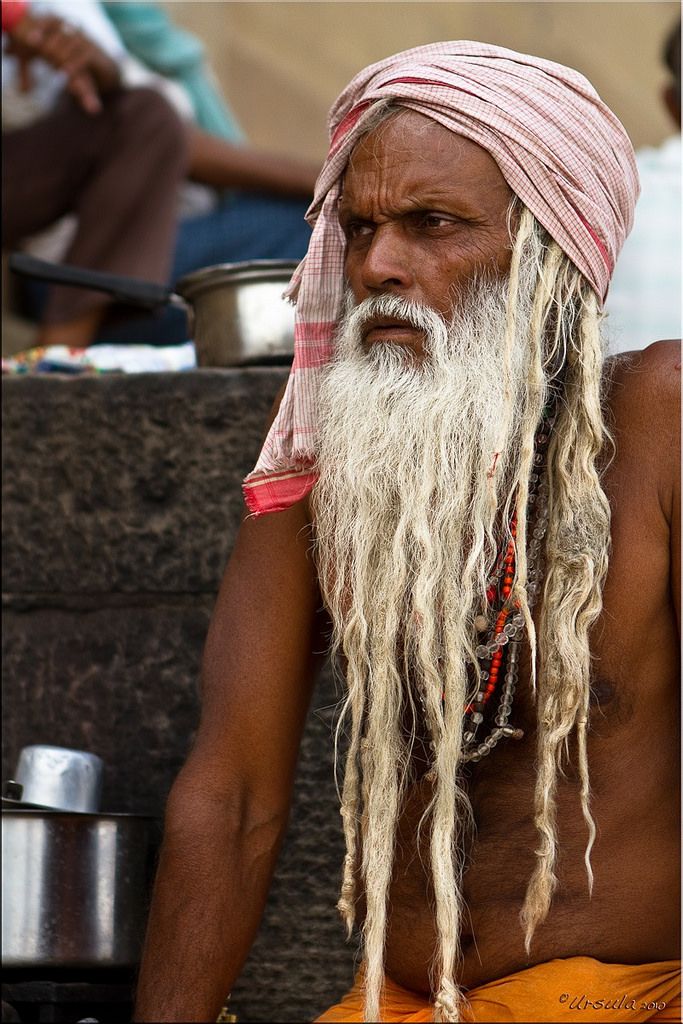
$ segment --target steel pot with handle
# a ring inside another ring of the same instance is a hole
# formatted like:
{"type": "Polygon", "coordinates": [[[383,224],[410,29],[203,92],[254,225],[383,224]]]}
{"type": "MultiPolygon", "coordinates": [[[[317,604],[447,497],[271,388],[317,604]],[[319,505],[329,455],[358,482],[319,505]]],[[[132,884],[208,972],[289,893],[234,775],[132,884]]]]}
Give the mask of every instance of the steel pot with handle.
{"type": "Polygon", "coordinates": [[[297,262],[271,260],[218,265],[199,270],[177,281],[176,290],[192,306],[197,357],[199,366],[256,365],[282,365],[292,361],[294,349],[294,307],[283,299],[282,294],[297,266],[297,262]]]}
{"type": "Polygon", "coordinates": [[[3,799],[2,820],[2,965],[13,968],[82,968],[129,967],[138,964],[148,908],[155,834],[155,818],[132,814],[91,814],[9,807],[3,799]]]}
{"type": "Polygon", "coordinates": [[[198,366],[205,367],[287,364],[292,360],[294,348],[294,308],[281,297],[298,263],[290,260],[257,260],[212,266],[194,272],[180,279],[173,290],[161,285],[128,277],[87,270],[64,264],[54,264],[19,252],[10,256],[9,267],[13,272],[47,282],[101,291],[126,304],[153,311],[170,303],[183,309],[188,314],[188,330],[195,343],[198,366]]]}

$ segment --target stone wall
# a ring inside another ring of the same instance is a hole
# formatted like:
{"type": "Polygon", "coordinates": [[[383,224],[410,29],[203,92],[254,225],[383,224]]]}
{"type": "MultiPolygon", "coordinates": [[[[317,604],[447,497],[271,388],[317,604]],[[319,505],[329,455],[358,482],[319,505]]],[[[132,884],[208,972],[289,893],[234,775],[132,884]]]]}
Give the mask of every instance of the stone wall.
{"type": "MultiPolygon", "coordinates": [[[[50,743],[94,751],[106,761],[103,810],[161,814],[170,785],[188,750],[198,718],[197,679],[203,643],[217,589],[242,513],[240,481],[255,459],[270,405],[287,371],[279,369],[249,369],[132,376],[7,378],[3,380],[3,614],[4,708],[3,779],[10,777],[22,745],[50,743]]],[[[307,1021],[337,999],[350,983],[354,965],[335,912],[342,846],[332,772],[331,711],[337,699],[329,670],[324,671],[316,691],[302,747],[290,825],[260,932],[230,1003],[240,1021],[307,1021]]]]}

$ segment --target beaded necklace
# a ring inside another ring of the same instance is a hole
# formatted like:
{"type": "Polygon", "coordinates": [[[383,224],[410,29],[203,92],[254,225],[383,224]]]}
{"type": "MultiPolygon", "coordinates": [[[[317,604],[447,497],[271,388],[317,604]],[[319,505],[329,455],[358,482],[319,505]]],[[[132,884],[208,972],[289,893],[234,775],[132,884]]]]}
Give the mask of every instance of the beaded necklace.
{"type": "MultiPolygon", "coordinates": [[[[502,738],[522,739],[524,732],[509,723],[513,699],[518,679],[520,649],[525,628],[524,619],[517,601],[511,598],[516,566],[515,543],[517,528],[516,515],[512,515],[509,528],[510,538],[499,554],[487,591],[488,613],[476,617],[474,624],[480,635],[480,642],[475,650],[479,671],[479,687],[472,702],[466,705],[464,712],[462,761],[475,762],[488,755],[502,738]],[[485,717],[489,718],[489,731],[485,738],[477,735],[485,717]],[[494,695],[499,691],[499,701],[495,714],[491,711],[494,695]]],[[[548,520],[547,452],[557,413],[557,401],[544,408],[540,426],[535,436],[533,468],[529,479],[528,554],[527,602],[531,613],[540,592],[543,573],[542,547],[548,520]]]]}

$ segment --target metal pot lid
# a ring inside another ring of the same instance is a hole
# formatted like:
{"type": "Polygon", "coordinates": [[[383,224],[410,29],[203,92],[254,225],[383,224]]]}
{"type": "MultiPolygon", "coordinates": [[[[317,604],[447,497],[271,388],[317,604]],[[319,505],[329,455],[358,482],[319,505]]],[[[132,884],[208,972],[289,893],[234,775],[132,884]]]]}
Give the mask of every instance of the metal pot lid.
{"type": "Polygon", "coordinates": [[[299,264],[298,260],[274,260],[255,260],[214,265],[193,272],[182,277],[175,285],[176,292],[186,298],[192,298],[206,289],[225,285],[237,285],[242,283],[280,281],[286,285],[299,264]]]}

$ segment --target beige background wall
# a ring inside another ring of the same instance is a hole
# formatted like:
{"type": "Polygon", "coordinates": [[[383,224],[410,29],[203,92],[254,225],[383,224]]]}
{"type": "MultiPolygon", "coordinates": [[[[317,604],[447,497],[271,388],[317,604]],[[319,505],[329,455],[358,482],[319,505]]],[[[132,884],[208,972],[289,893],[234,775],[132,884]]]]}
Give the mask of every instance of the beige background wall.
{"type": "Polygon", "coordinates": [[[660,2],[441,2],[231,2],[171,2],[166,2],[175,20],[203,38],[213,67],[252,142],[321,159],[326,151],[325,116],[332,101],[356,71],[373,61],[410,46],[448,38],[468,38],[496,43],[564,62],[585,73],[625,125],[636,146],[657,144],[674,130],[658,98],[666,75],[659,61],[662,42],[680,11],[678,3],[660,2]]]}

